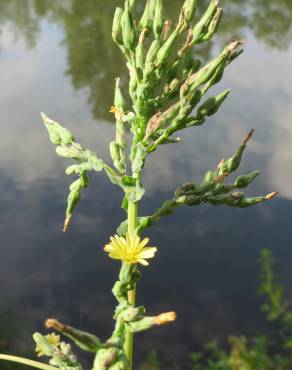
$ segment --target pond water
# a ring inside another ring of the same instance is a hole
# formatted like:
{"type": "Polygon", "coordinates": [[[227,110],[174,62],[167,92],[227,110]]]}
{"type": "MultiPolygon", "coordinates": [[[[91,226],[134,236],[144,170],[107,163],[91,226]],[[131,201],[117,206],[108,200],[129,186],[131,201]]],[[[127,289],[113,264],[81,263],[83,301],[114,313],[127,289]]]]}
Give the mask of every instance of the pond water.
{"type": "MultiPolygon", "coordinates": [[[[123,1],[80,0],[0,0],[0,131],[0,345],[12,353],[23,354],[30,353],[32,347],[31,332],[42,331],[44,318],[52,316],[72,325],[94,331],[104,339],[109,335],[113,326],[112,315],[115,301],[110,292],[120,265],[107,258],[102,248],[124,216],[119,207],[122,194],[101,175],[93,175],[74,216],[70,230],[65,234],[61,231],[70,179],[64,173],[67,162],[56,156],[39,116],[41,110],[73,131],[79,142],[96,151],[103,159],[108,159],[107,146],[114,134],[113,116],[108,112],[112,103],[114,78],[125,73],[122,56],[111,40],[111,20],[114,8],[123,1]]],[[[229,67],[221,84],[214,89],[214,93],[231,87],[232,93],[218,114],[202,127],[191,129],[182,135],[182,143],[163,147],[147,163],[144,180],[147,193],[139,211],[144,215],[152,213],[183,182],[199,180],[203,173],[231,154],[251,127],[256,129],[255,135],[248,148],[241,167],[242,174],[261,168],[261,175],[249,190],[250,194],[265,194],[276,190],[280,192],[278,199],[250,209],[205,206],[181,209],[148,231],[152,242],[159,247],[159,253],[149,268],[143,270],[143,277],[139,283],[138,304],[145,304],[150,314],[171,310],[177,311],[179,320],[173,325],[137,335],[136,364],[155,348],[165,364],[185,363],[189,352],[200,349],[203,343],[214,338],[224,344],[230,334],[254,335],[273,331],[259,310],[262,299],[258,294],[259,253],[262,248],[270,248],[278,259],[281,279],[287,288],[287,294],[292,296],[292,248],[291,243],[292,183],[292,1],[286,0],[269,2],[265,0],[225,0],[224,5],[225,14],[219,33],[212,43],[198,51],[205,61],[216,55],[226,42],[238,37],[246,39],[245,53],[229,67]]],[[[166,1],[170,15],[176,14],[180,1],[166,1]]],[[[200,9],[207,5],[207,0],[199,0],[200,9]]]]}

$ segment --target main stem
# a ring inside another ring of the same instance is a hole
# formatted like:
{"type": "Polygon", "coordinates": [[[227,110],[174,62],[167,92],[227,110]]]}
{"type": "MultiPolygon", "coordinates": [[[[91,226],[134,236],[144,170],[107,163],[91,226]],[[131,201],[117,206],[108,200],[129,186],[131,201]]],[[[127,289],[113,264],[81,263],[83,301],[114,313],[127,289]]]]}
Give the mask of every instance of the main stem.
{"type": "MultiPolygon", "coordinates": [[[[129,203],[128,208],[128,233],[135,233],[135,231],[138,225],[138,203],[136,202],[134,203],[129,203]]],[[[128,330],[126,334],[125,345],[125,352],[129,362],[129,365],[128,370],[132,370],[133,356],[133,333],[128,330]]],[[[135,306],[136,294],[136,286],[134,286],[133,290],[129,291],[128,294],[128,303],[134,306],[135,306]]]]}

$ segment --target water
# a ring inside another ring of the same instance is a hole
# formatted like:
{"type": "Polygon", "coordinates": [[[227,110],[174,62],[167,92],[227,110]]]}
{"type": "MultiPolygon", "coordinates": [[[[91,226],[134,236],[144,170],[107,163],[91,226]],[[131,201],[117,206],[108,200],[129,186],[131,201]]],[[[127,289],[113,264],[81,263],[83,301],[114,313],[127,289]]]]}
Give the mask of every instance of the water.
{"type": "MultiPolygon", "coordinates": [[[[68,233],[61,232],[68,186],[71,180],[63,173],[67,162],[56,156],[38,114],[43,111],[72,130],[80,142],[94,150],[104,159],[108,159],[107,145],[115,133],[109,108],[112,104],[114,78],[125,73],[122,57],[110,39],[112,11],[121,1],[77,0],[58,1],[0,0],[1,39],[0,62],[0,174],[0,293],[0,346],[11,353],[30,353],[33,346],[30,334],[36,330],[43,331],[43,320],[49,316],[57,317],[62,321],[95,332],[105,339],[113,328],[112,314],[115,301],[109,293],[120,265],[108,259],[101,249],[125,215],[118,207],[122,194],[100,174],[91,176],[89,189],[85,191],[68,233]]],[[[189,352],[200,348],[205,341],[216,338],[224,344],[229,334],[255,335],[260,332],[270,333],[272,329],[265,321],[260,311],[261,299],[258,294],[258,256],[261,248],[270,247],[278,259],[281,279],[287,285],[287,294],[292,295],[291,250],[292,173],[291,169],[292,117],[292,48],[292,3],[288,0],[270,2],[226,0],[224,4],[225,16],[220,32],[211,45],[199,51],[205,60],[215,55],[224,43],[236,37],[246,39],[245,54],[227,69],[224,80],[213,92],[232,88],[232,94],[219,113],[202,127],[192,129],[182,135],[182,145],[162,147],[146,165],[144,183],[148,192],[140,208],[141,214],[150,214],[183,182],[199,179],[203,173],[231,154],[249,130],[255,128],[256,134],[249,146],[241,168],[242,174],[260,168],[263,173],[250,190],[250,194],[265,194],[275,190],[281,192],[277,200],[246,210],[206,206],[179,210],[149,231],[152,243],[159,246],[159,253],[149,268],[143,270],[143,278],[139,283],[138,304],[145,304],[150,314],[171,310],[178,311],[178,320],[174,325],[140,334],[136,346],[137,361],[155,348],[166,364],[185,361],[189,352]]],[[[175,15],[179,2],[173,1],[168,4],[169,13],[175,15]]],[[[206,2],[201,0],[202,9],[206,2]]]]}

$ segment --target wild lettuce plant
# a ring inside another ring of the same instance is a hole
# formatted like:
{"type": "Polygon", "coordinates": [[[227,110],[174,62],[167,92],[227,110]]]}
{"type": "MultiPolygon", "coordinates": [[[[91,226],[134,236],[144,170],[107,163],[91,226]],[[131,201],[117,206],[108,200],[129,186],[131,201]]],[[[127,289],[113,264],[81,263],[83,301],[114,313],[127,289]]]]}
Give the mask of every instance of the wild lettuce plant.
{"type": "MultiPolygon", "coordinates": [[[[148,0],[142,14],[138,17],[136,11],[136,0],[126,0],[123,7],[116,8],[113,20],[112,38],[124,55],[129,73],[128,82],[116,78],[114,104],[110,111],[114,114],[116,122],[115,138],[109,146],[112,163],[108,164],[95,153],[77,142],[71,132],[42,113],[42,118],[58,155],[75,162],[66,169],[66,174],[78,177],[70,186],[64,229],[68,229],[72,215],[80,199],[82,191],[88,186],[88,173],[104,171],[111,182],[121,188],[124,195],[121,203],[126,215],[125,220],[117,229],[117,234],[111,237],[104,249],[108,256],[121,262],[121,270],[112,291],[117,301],[114,317],[116,323],[112,334],[105,340],[100,340],[97,336],[63,324],[54,319],[46,320],[46,326],[69,338],[79,347],[94,354],[93,370],[132,370],[133,340],[134,333],[172,322],[177,318],[173,311],[153,316],[146,316],[144,307],[135,305],[136,283],[140,277],[139,264],[147,266],[157,251],[156,247],[148,245],[149,239],[140,237],[144,229],[157,223],[161,217],[169,215],[182,206],[198,206],[204,203],[244,208],[272,199],[276,193],[258,197],[248,197],[240,190],[246,187],[259,175],[259,171],[239,176],[231,183],[226,182],[230,175],[238,169],[247,144],[253,133],[253,129],[248,133],[239,147],[229,159],[220,161],[217,167],[206,172],[200,183],[189,182],[182,185],[174,191],[172,199],[167,200],[150,216],[138,215],[138,205],[145,193],[143,185],[143,169],[148,156],[152,156],[163,145],[181,145],[174,135],[183,130],[203,125],[208,117],[216,113],[229,94],[229,89],[216,96],[206,98],[206,95],[213,86],[220,82],[226,67],[241,54],[242,41],[233,41],[214,59],[204,66],[194,54],[196,46],[211,39],[216,31],[222,16],[219,0],[212,0],[200,19],[193,25],[196,14],[196,0],[184,0],[177,22],[165,19],[162,0],[148,0]]],[[[69,345],[60,339],[60,335],[53,333],[45,336],[39,333],[34,334],[37,354],[50,357],[50,365],[11,356],[0,355],[0,359],[19,362],[41,369],[81,370],[81,366],[69,345]]]]}

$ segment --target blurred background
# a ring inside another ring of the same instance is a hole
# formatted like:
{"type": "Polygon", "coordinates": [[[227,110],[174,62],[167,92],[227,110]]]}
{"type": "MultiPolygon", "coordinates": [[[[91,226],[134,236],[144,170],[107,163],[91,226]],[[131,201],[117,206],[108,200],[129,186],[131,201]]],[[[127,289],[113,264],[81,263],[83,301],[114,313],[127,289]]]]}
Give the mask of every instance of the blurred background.
{"type": "MultiPolygon", "coordinates": [[[[95,332],[105,339],[113,329],[112,317],[115,301],[110,292],[120,265],[107,258],[102,248],[125,216],[119,206],[123,194],[102,175],[91,175],[90,188],[83,192],[82,201],[75,213],[70,230],[64,235],[62,228],[68,187],[71,180],[64,173],[67,162],[57,157],[39,116],[41,110],[74,132],[78,141],[108,160],[107,146],[114,134],[113,116],[109,112],[113,99],[114,78],[126,74],[123,58],[111,39],[111,22],[115,6],[121,4],[122,0],[0,0],[0,295],[0,352],[29,355],[33,348],[31,332],[43,330],[43,320],[50,316],[72,325],[95,332]]],[[[184,182],[199,180],[204,171],[214,167],[223,158],[230,156],[251,128],[257,130],[241,165],[242,174],[260,168],[261,175],[250,189],[251,195],[262,195],[276,190],[281,193],[277,199],[254,208],[245,210],[206,206],[179,209],[176,213],[148,231],[153,245],[159,246],[159,253],[149,268],[143,270],[143,278],[139,283],[138,303],[146,305],[149,315],[173,309],[178,312],[176,324],[137,335],[135,362],[139,362],[155,348],[165,367],[172,363],[186,364],[189,352],[200,348],[207,340],[216,339],[224,345],[229,334],[240,335],[272,334],[273,328],[265,322],[260,310],[261,298],[258,293],[259,251],[265,247],[271,249],[279,261],[281,278],[292,297],[292,234],[291,225],[292,203],[292,48],[292,2],[288,0],[223,0],[224,18],[219,31],[213,42],[198,49],[198,54],[205,61],[216,55],[225,43],[239,37],[246,40],[245,53],[228,68],[222,83],[213,90],[214,94],[231,87],[232,93],[217,115],[200,128],[195,128],[183,133],[181,144],[162,147],[147,163],[144,180],[147,194],[140,207],[141,215],[148,215],[172,195],[174,189],[184,182]]],[[[174,18],[182,1],[166,0],[168,14],[174,18]]],[[[199,12],[207,6],[208,0],[199,0],[199,12]]],[[[88,364],[89,359],[83,356],[83,363],[88,364]]]]}

